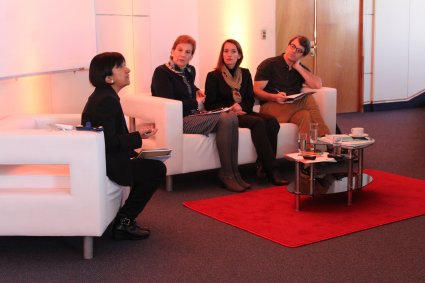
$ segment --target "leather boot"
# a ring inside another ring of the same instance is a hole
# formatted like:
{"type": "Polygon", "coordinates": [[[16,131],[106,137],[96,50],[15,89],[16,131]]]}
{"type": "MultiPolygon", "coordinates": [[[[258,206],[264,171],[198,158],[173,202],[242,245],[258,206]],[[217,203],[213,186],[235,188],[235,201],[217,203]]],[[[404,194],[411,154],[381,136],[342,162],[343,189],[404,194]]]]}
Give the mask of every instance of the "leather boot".
{"type": "Polygon", "coordinates": [[[246,189],[250,189],[251,187],[251,185],[243,180],[240,174],[238,173],[236,173],[235,176],[236,181],[240,184],[239,185],[246,189]]]}
{"type": "Polygon", "coordinates": [[[114,221],[112,235],[115,240],[136,240],[145,239],[149,237],[150,233],[149,229],[145,228],[139,227],[134,219],[129,219],[126,215],[122,214],[118,214],[114,221]]]}
{"type": "Polygon", "coordinates": [[[287,185],[289,182],[281,177],[279,172],[276,168],[274,169],[273,169],[269,172],[267,174],[269,181],[273,183],[274,185],[279,186],[287,185]]]}
{"type": "Polygon", "coordinates": [[[246,189],[239,184],[236,180],[234,176],[230,175],[224,176],[221,174],[219,174],[218,178],[219,178],[221,182],[225,189],[226,189],[233,192],[242,192],[246,190],[246,189]]]}

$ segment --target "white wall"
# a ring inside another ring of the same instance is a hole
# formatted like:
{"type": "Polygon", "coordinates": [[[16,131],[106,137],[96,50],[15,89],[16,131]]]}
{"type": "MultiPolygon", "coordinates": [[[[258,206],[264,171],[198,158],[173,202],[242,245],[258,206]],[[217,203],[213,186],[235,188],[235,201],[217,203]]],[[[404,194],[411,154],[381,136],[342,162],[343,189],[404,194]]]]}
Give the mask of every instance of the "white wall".
{"type": "MultiPolygon", "coordinates": [[[[41,75],[21,76],[14,78],[0,79],[0,117],[16,113],[81,113],[85,102],[92,89],[88,81],[88,77],[87,70],[73,72],[57,72],[41,75]]],[[[69,46],[75,46],[76,50],[85,47],[84,55],[88,57],[87,52],[93,54],[97,53],[93,49],[95,39],[89,40],[80,40],[72,27],[74,20],[79,20],[74,17],[71,21],[66,21],[70,26],[61,29],[56,26],[52,29],[55,31],[61,30],[62,41],[59,45],[55,43],[56,48],[63,46],[63,50],[69,50],[69,46]]],[[[85,4],[81,7],[86,7],[87,11],[82,11],[83,17],[89,31],[94,31],[93,12],[94,0],[85,0],[83,1],[73,1],[72,5],[85,4]],[[87,12],[92,13],[92,18],[87,16],[87,12]]],[[[49,8],[42,5],[48,5],[48,1],[43,1],[38,3],[38,10],[33,12],[53,13],[49,8]]],[[[82,63],[80,59],[73,61],[76,67],[87,67],[90,62],[82,63]]],[[[23,14],[28,15],[32,8],[22,1],[25,10],[23,14]]],[[[14,57],[18,58],[23,57],[18,46],[16,46],[14,57]]],[[[0,0],[1,7],[6,7],[10,1],[4,0],[0,0]]],[[[15,31],[18,38],[26,35],[21,33],[17,26],[15,31]]],[[[51,59],[32,55],[39,60],[46,60],[51,59]]],[[[44,19],[51,19],[51,17],[43,17],[39,15],[35,18],[44,19]]],[[[5,55],[4,50],[0,48],[0,53],[5,55]]],[[[26,48],[31,49],[31,44],[27,44],[26,48]]],[[[50,22],[49,25],[54,25],[58,22],[50,22]]],[[[26,64],[20,63],[17,59],[15,64],[26,64]]],[[[17,3],[13,3],[15,8],[17,3]]],[[[61,65],[59,69],[64,68],[61,65]]]]}
{"type": "Polygon", "coordinates": [[[423,67],[425,63],[425,28],[425,19],[423,15],[425,11],[425,0],[365,0],[364,5],[364,103],[381,103],[408,100],[425,91],[425,77],[423,73],[423,67]]]}
{"type": "Polygon", "coordinates": [[[409,68],[408,87],[408,96],[415,94],[419,92],[423,92],[425,88],[425,77],[423,69],[425,65],[425,20],[424,16],[425,12],[425,1],[421,0],[410,0],[410,4],[409,43],[409,60],[408,64],[409,68]]]}
{"type": "Polygon", "coordinates": [[[374,5],[373,0],[364,0],[363,19],[363,54],[364,58],[363,71],[363,99],[364,103],[368,103],[372,100],[373,86],[373,68],[372,64],[373,60],[372,54],[373,46],[373,29],[374,9],[374,5]]]}
{"type": "Polygon", "coordinates": [[[253,78],[257,67],[264,59],[275,55],[275,0],[251,0],[248,2],[244,0],[237,0],[229,1],[225,0],[205,1],[200,0],[199,3],[199,44],[202,51],[202,59],[199,67],[198,74],[202,79],[201,88],[204,87],[205,80],[207,73],[216,66],[221,46],[224,40],[231,38],[235,39],[241,44],[244,54],[242,66],[250,69],[253,78]],[[266,39],[261,39],[261,30],[266,30],[266,39]]]}
{"type": "Polygon", "coordinates": [[[0,1],[0,46],[2,62],[0,66],[0,78],[40,74],[60,70],[76,69],[87,66],[87,62],[96,54],[94,12],[93,1],[81,0],[63,0],[59,1],[45,0],[15,0],[11,1],[0,1]]]}
{"type": "MultiPolygon", "coordinates": [[[[168,61],[171,46],[176,37],[181,34],[189,34],[197,40],[199,46],[191,63],[198,69],[197,85],[203,89],[206,75],[216,64],[221,43],[227,38],[233,38],[241,42],[245,55],[243,66],[249,68],[254,77],[257,66],[262,60],[275,54],[275,0],[237,0],[231,1],[183,0],[179,1],[167,0],[89,0],[95,5],[97,52],[116,51],[123,53],[131,70],[131,85],[122,92],[140,92],[149,91],[152,72],[159,65],[168,61]],[[263,41],[259,35],[264,28],[268,37],[263,41]]],[[[425,0],[365,0],[364,18],[365,78],[365,103],[406,99],[425,88],[424,77],[420,70],[425,64],[425,31],[422,15],[425,11],[425,0]]],[[[93,88],[89,85],[87,69],[82,71],[14,78],[0,81],[0,117],[15,113],[81,113],[85,103],[93,88]]],[[[76,44],[75,38],[64,38],[67,44],[76,44]]],[[[0,0],[1,4],[10,0],[0,0]]]]}
{"type": "MultiPolygon", "coordinates": [[[[149,75],[149,88],[145,90],[150,90],[150,82],[152,74],[155,68],[160,65],[168,62],[172,45],[175,40],[179,35],[186,34],[191,36],[196,40],[199,45],[199,37],[198,18],[202,17],[202,15],[198,15],[198,5],[204,5],[213,1],[197,0],[181,0],[177,1],[163,0],[150,0],[151,24],[150,33],[151,43],[151,72],[149,75]]],[[[203,55],[202,48],[198,46],[191,62],[198,70],[201,53],[203,55]]],[[[198,83],[200,78],[198,74],[196,79],[198,83]]]]}
{"type": "Polygon", "coordinates": [[[59,73],[55,74],[13,78],[14,79],[0,80],[0,118],[12,114],[16,114],[57,113],[81,113],[88,96],[92,93],[92,88],[88,80],[88,73],[85,69],[84,71],[59,73]]]}
{"type": "MultiPolygon", "coordinates": [[[[152,73],[157,66],[168,61],[172,44],[179,34],[189,34],[197,40],[198,46],[194,57],[191,62],[198,70],[196,82],[199,87],[204,87],[206,74],[215,66],[221,44],[225,38],[234,38],[241,42],[245,55],[243,66],[248,67],[254,76],[256,67],[263,59],[274,55],[275,27],[275,0],[252,0],[249,5],[243,0],[226,1],[184,0],[177,1],[169,0],[91,0],[95,8],[96,39],[97,53],[108,51],[118,51],[124,55],[131,70],[131,85],[123,90],[122,93],[134,92],[138,93],[149,91],[152,73]],[[261,40],[259,34],[263,28],[267,30],[267,40],[261,40]]],[[[83,71],[53,74],[4,80],[0,80],[0,117],[15,113],[80,113],[93,89],[89,83],[87,69],[83,71]]],[[[76,44],[74,39],[64,38],[69,45],[76,44]]]]}

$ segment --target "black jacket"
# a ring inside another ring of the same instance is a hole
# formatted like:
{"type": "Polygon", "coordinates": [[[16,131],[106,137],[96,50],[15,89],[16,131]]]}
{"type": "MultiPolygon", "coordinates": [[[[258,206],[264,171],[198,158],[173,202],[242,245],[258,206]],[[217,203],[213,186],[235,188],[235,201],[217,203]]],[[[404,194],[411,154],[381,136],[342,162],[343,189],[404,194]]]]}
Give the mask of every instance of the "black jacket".
{"type": "Polygon", "coordinates": [[[87,121],[90,121],[93,127],[97,127],[102,126],[104,130],[107,175],[113,180],[121,185],[125,185],[132,181],[130,165],[130,158],[134,157],[138,154],[134,150],[142,146],[142,140],[139,132],[129,133],[127,127],[122,108],[120,102],[120,98],[110,86],[103,88],[96,88],[90,97],[89,97],[82,114],[82,125],[85,125],[87,121]]]}
{"type": "Polygon", "coordinates": [[[161,97],[178,100],[182,101],[183,107],[183,117],[191,114],[198,109],[198,103],[196,99],[196,91],[199,89],[195,86],[194,82],[196,75],[196,71],[194,67],[190,65],[185,69],[185,75],[187,79],[187,85],[183,79],[180,75],[175,73],[169,69],[166,65],[159,65],[155,70],[152,79],[151,88],[152,96],[156,96],[161,97]]]}
{"type": "MultiPolygon", "coordinates": [[[[222,74],[216,71],[212,71],[207,74],[205,89],[206,99],[204,104],[206,109],[209,110],[215,109],[223,107],[231,107],[234,103],[233,96],[231,87],[225,81],[222,74]]],[[[249,70],[245,68],[241,68],[242,74],[242,81],[241,86],[239,91],[242,97],[242,100],[240,104],[243,110],[248,114],[253,112],[254,99],[252,78],[249,70]]]]}

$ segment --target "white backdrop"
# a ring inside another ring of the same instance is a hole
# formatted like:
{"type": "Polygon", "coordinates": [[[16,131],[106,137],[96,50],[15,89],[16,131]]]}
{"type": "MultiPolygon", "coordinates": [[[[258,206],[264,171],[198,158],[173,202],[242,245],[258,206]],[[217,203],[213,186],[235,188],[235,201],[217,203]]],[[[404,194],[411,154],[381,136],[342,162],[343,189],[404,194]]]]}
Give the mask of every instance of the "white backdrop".
{"type": "Polygon", "coordinates": [[[0,78],[15,77],[78,68],[87,67],[91,59],[96,53],[96,40],[94,6],[94,0],[88,0],[0,0],[0,52],[1,56],[0,73],[0,78]]]}

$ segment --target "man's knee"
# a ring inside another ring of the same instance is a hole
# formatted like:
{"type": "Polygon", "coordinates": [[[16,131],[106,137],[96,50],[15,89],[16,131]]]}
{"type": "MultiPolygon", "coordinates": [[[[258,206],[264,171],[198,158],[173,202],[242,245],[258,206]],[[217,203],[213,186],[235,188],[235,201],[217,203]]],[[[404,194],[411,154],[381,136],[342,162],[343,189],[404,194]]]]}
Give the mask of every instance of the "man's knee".
{"type": "Polygon", "coordinates": [[[290,121],[297,124],[303,122],[308,122],[308,124],[311,120],[311,116],[309,111],[305,110],[299,110],[301,111],[297,111],[291,118],[290,121]]]}

